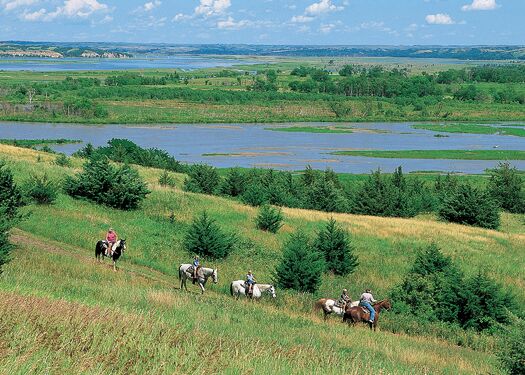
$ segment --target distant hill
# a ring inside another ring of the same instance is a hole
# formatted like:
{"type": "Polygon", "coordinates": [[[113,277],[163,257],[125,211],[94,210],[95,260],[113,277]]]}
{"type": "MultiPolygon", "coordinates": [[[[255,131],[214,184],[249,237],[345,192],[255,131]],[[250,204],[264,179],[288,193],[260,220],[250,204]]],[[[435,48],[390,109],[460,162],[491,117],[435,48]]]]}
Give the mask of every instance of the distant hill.
{"type": "Polygon", "coordinates": [[[207,55],[289,56],[294,57],[385,57],[408,58],[439,58],[469,60],[525,60],[525,46],[359,46],[287,45],[205,44],[200,45],[188,44],[146,44],[124,43],[103,43],[91,42],[75,43],[6,41],[0,43],[0,55],[23,51],[29,56],[34,55],[36,50],[41,52],[42,57],[53,57],[45,54],[57,53],[65,57],[111,57],[124,58],[139,55],[177,55],[184,54],[207,55]]]}

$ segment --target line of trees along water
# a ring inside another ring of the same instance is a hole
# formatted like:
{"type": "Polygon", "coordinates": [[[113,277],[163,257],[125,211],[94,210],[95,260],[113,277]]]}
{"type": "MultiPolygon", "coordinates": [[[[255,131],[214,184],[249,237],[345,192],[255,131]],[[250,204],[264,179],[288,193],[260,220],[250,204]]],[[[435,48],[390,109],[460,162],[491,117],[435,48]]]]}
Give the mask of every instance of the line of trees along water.
{"type": "MultiPolygon", "coordinates": [[[[361,182],[343,182],[333,170],[318,171],[308,167],[300,173],[255,168],[251,169],[232,168],[223,173],[211,166],[202,164],[188,165],[180,163],[164,151],[156,149],[143,149],[128,140],[113,139],[108,142],[108,146],[95,148],[89,144],[75,154],[82,157],[91,157],[95,155],[103,155],[115,161],[143,165],[188,174],[183,188],[191,192],[227,196],[253,206],[270,205],[311,209],[329,212],[338,212],[389,217],[413,217],[424,212],[435,212],[444,220],[489,228],[498,228],[500,223],[499,213],[501,209],[516,213],[525,213],[525,192],[523,179],[517,170],[508,163],[502,163],[490,173],[489,182],[483,186],[474,186],[453,175],[438,175],[432,180],[423,180],[415,176],[405,175],[400,166],[391,174],[386,174],[379,170],[374,171],[361,182]]],[[[170,181],[166,172],[159,176],[159,181],[170,181]]]]}

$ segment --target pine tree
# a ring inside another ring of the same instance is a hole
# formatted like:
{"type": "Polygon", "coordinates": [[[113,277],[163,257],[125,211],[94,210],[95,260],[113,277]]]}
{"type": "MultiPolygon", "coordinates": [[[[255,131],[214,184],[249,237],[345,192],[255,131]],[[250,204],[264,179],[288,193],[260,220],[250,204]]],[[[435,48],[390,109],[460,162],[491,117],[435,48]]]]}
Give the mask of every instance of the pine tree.
{"type": "Polygon", "coordinates": [[[21,192],[17,185],[15,184],[11,170],[8,168],[5,162],[0,160],[0,207],[4,207],[3,208],[2,216],[6,216],[6,218],[10,220],[15,218],[17,216],[17,212],[19,208],[25,205],[21,192]]]}
{"type": "Polygon", "coordinates": [[[491,170],[491,175],[488,186],[489,193],[502,209],[512,213],[525,213],[525,193],[523,189],[524,182],[515,167],[511,167],[510,163],[506,162],[498,164],[498,168],[491,170]]]}
{"type": "Polygon", "coordinates": [[[205,211],[194,219],[184,238],[184,247],[190,254],[194,254],[215,259],[221,259],[227,257],[234,247],[235,237],[230,234],[224,233],[212,218],[211,219],[205,211]]]}
{"type": "Polygon", "coordinates": [[[226,177],[222,183],[220,189],[222,194],[228,195],[234,197],[241,195],[245,191],[246,185],[246,180],[244,175],[240,168],[233,168],[228,171],[228,173],[226,177]]]}
{"type": "Polygon", "coordinates": [[[323,255],[316,250],[311,244],[309,239],[303,232],[295,232],[288,240],[285,244],[283,251],[283,259],[276,269],[275,274],[277,284],[282,288],[291,289],[301,292],[316,292],[320,285],[322,273],[325,267],[323,255]]]}
{"type": "Polygon", "coordinates": [[[25,204],[19,189],[14,182],[13,176],[11,171],[3,161],[0,161],[0,273],[1,271],[1,266],[9,261],[9,254],[12,247],[9,241],[9,231],[21,217],[18,210],[25,204]]]}
{"type": "Polygon", "coordinates": [[[219,175],[217,171],[214,167],[202,164],[198,164],[191,166],[191,167],[188,173],[189,177],[185,182],[184,186],[185,190],[197,193],[210,194],[214,194],[217,190],[219,186],[220,180],[219,175]]]}
{"type": "Polygon", "coordinates": [[[341,228],[333,218],[331,218],[323,229],[319,233],[314,245],[317,250],[324,255],[327,269],[337,275],[347,275],[354,272],[359,263],[356,255],[354,255],[354,248],[351,244],[348,232],[341,228]]]}
{"type": "Polygon", "coordinates": [[[261,230],[267,231],[272,233],[276,233],[282,226],[283,217],[281,209],[274,208],[269,205],[263,205],[260,209],[258,215],[256,219],[256,227],[261,230]]]}
{"type": "Polygon", "coordinates": [[[500,224],[500,219],[498,207],[491,197],[487,193],[468,184],[460,184],[454,193],[444,199],[438,213],[441,218],[452,222],[482,227],[492,229],[497,229],[500,224]]]}

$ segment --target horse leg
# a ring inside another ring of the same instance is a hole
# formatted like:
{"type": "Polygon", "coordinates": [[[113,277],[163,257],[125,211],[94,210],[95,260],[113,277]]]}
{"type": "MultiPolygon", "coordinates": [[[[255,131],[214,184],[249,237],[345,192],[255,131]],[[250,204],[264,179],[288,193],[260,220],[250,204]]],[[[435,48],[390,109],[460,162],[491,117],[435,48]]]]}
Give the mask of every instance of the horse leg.
{"type": "Polygon", "coordinates": [[[201,294],[204,294],[205,290],[204,286],[203,284],[199,282],[199,285],[201,289],[201,294]]]}
{"type": "Polygon", "coordinates": [[[117,270],[116,266],[116,262],[117,261],[113,260],[113,268],[115,273],[117,270]]]}

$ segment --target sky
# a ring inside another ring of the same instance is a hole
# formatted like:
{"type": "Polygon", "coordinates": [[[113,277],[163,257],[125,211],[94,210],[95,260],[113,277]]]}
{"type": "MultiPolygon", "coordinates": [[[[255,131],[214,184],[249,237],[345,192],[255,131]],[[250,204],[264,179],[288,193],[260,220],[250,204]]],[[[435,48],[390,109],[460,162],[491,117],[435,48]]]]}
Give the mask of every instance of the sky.
{"type": "Polygon", "coordinates": [[[0,0],[0,40],[52,41],[71,42],[117,42],[195,44],[217,43],[230,44],[379,45],[525,45],[525,0],[276,0],[0,0]]]}

